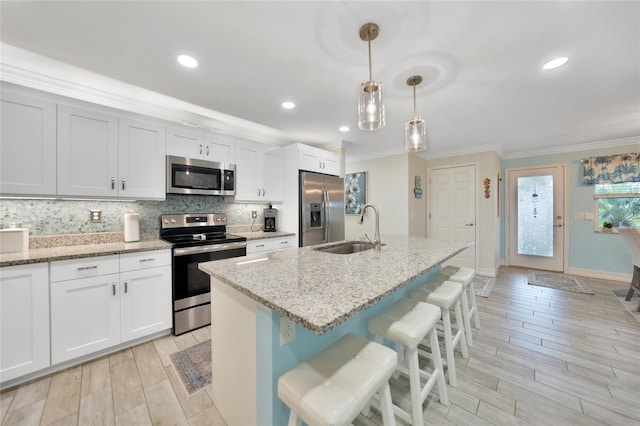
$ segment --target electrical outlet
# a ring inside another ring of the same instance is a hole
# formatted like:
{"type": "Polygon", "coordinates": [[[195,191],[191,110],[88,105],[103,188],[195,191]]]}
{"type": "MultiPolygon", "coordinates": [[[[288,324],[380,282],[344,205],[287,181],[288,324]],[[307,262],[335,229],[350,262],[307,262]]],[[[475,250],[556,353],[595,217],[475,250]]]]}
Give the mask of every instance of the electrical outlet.
{"type": "Polygon", "coordinates": [[[251,215],[252,219],[257,219],[257,210],[252,210],[251,215]]]}
{"type": "Polygon", "coordinates": [[[102,221],[102,217],[101,210],[90,210],[90,222],[93,223],[101,223],[102,221]]]}
{"type": "Polygon", "coordinates": [[[295,339],[295,323],[291,320],[285,317],[281,317],[280,322],[280,346],[283,346],[295,339]]]}

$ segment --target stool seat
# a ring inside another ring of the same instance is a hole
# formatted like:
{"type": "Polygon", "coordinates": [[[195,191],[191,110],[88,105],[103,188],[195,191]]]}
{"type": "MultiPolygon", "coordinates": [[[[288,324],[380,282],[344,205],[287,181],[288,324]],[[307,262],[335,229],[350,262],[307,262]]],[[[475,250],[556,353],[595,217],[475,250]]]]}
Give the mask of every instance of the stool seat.
{"type": "Polygon", "coordinates": [[[278,381],[278,397],[306,423],[312,425],[328,425],[349,424],[354,420],[376,393],[387,384],[397,365],[397,355],[393,350],[354,334],[347,334],[331,347],[281,376],[278,381]]]}
{"type": "Polygon", "coordinates": [[[370,332],[401,344],[407,347],[416,348],[430,330],[434,328],[441,315],[441,309],[437,306],[413,300],[405,299],[401,299],[383,312],[369,320],[369,328],[370,332]]]}
{"type": "Polygon", "coordinates": [[[463,267],[449,277],[449,281],[459,282],[466,287],[470,284],[475,276],[475,270],[470,268],[463,267]]]}
{"type": "Polygon", "coordinates": [[[411,293],[412,299],[422,300],[433,304],[445,309],[451,308],[455,302],[459,300],[463,290],[463,285],[459,283],[450,281],[445,281],[432,291],[430,292],[424,288],[418,288],[411,293]]]}

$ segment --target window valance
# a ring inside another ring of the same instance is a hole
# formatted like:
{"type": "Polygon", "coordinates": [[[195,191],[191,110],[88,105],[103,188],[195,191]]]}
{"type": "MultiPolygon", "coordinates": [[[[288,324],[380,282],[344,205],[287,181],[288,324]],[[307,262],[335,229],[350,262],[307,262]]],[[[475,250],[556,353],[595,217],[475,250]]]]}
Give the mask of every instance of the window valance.
{"type": "Polygon", "coordinates": [[[588,185],[610,183],[640,182],[640,153],[628,153],[618,155],[590,157],[584,159],[584,166],[583,183],[588,185]]]}

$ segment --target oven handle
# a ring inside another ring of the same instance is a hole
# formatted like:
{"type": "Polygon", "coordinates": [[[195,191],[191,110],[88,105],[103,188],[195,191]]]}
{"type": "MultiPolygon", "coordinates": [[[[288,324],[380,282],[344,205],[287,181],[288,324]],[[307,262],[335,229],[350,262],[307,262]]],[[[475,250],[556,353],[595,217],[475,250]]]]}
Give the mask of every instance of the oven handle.
{"type": "Polygon", "coordinates": [[[174,249],[174,256],[182,256],[196,254],[215,252],[224,251],[235,249],[246,248],[247,245],[246,242],[232,242],[234,243],[223,244],[219,244],[200,246],[189,247],[183,248],[178,248],[174,249]]]}

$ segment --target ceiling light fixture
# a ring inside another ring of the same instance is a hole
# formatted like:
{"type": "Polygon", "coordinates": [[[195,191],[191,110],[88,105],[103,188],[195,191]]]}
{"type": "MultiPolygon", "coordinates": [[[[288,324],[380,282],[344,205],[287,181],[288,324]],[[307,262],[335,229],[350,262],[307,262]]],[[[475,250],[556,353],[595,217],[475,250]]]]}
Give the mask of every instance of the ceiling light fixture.
{"type": "Polygon", "coordinates": [[[188,55],[179,55],[177,58],[178,62],[185,67],[190,68],[194,68],[198,66],[198,63],[196,59],[188,55]]]}
{"type": "Polygon", "coordinates": [[[369,72],[369,81],[361,83],[360,89],[358,93],[358,124],[360,129],[369,131],[381,129],[385,126],[385,115],[381,82],[373,80],[372,76],[371,57],[371,40],[373,40],[379,35],[379,27],[374,23],[367,23],[362,26],[359,31],[359,35],[362,40],[368,42],[369,72]]]}
{"type": "Polygon", "coordinates": [[[422,82],[422,76],[416,75],[408,78],[406,84],[413,87],[413,118],[405,123],[405,132],[406,152],[417,152],[426,150],[427,146],[426,139],[426,125],[425,120],[418,116],[416,112],[416,86],[422,82]]]}
{"type": "Polygon", "coordinates": [[[549,70],[557,68],[562,66],[568,62],[568,57],[558,57],[547,62],[543,65],[543,69],[545,70],[549,70]]]}
{"type": "Polygon", "coordinates": [[[342,132],[348,132],[350,130],[348,126],[341,126],[340,128],[339,126],[339,131],[342,132]]]}
{"type": "Polygon", "coordinates": [[[290,101],[284,101],[286,102],[282,102],[282,104],[281,104],[284,109],[294,109],[295,107],[295,103],[290,101]]]}

